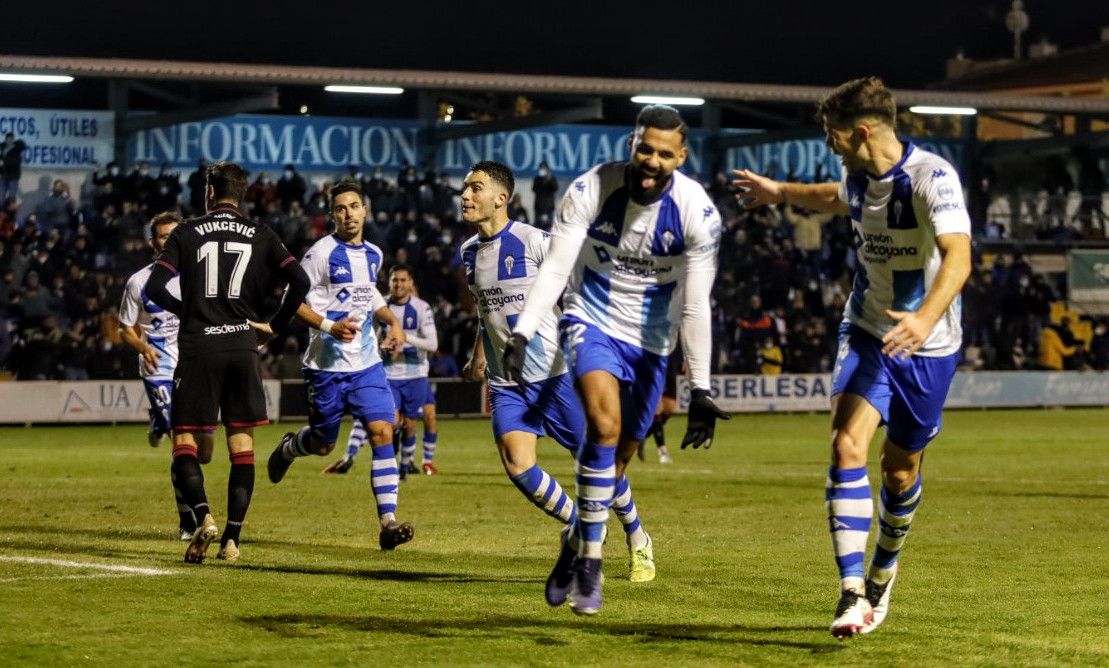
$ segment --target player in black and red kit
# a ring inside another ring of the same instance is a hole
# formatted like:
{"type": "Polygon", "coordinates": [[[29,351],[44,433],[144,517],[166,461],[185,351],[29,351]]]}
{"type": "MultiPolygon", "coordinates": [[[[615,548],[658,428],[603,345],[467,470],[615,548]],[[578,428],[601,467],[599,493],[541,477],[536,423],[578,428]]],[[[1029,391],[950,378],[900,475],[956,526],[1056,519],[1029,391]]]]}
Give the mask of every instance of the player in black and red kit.
{"type": "Polygon", "coordinates": [[[199,525],[184,555],[187,563],[201,563],[218,531],[208,505],[197,450],[206,462],[213,446],[210,432],[216,428],[218,414],[226,428],[231,467],[228,485],[227,521],[217,557],[231,561],[239,558],[239,536],[254,486],[253,428],[268,422],[256,346],[260,337],[253,327],[265,318],[264,306],[275,285],[289,285],[277,314],[263,326],[281,333],[309,290],[309,278],[271,228],[245,218],[238,208],[247,190],[247,172],[235,163],[225,161],[212,164],[207,170],[206,215],[184,222],[171,234],[160,257],[156,261],[146,289],[151,300],[180,317],[179,361],[175,371],[172,414],[174,471],[199,525]],[[180,274],[181,301],[173,297],[165,286],[176,273],[180,274]]]}

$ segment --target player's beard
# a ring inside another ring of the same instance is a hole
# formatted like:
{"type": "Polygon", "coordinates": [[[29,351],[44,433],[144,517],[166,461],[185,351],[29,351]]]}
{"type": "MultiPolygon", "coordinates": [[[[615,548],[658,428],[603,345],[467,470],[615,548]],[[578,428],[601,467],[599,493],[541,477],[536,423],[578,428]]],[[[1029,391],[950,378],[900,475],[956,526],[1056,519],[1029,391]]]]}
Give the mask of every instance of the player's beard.
{"type": "Polygon", "coordinates": [[[633,163],[628,164],[626,176],[631,198],[639,204],[649,204],[659,196],[669,185],[672,174],[665,174],[660,170],[651,172],[633,163]]]}

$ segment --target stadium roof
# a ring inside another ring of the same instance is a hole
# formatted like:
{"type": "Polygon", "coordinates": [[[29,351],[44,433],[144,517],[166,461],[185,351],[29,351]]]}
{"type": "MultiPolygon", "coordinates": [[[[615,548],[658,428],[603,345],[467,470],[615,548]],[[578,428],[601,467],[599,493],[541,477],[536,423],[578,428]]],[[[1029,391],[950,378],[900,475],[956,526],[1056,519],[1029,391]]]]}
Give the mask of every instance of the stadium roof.
{"type": "MultiPolygon", "coordinates": [[[[129,59],[0,55],[0,70],[30,73],[63,73],[78,77],[131,80],[283,85],[317,85],[338,84],[391,85],[414,89],[439,90],[494,91],[539,94],[624,96],[645,93],[698,96],[713,100],[751,103],[812,104],[829,92],[825,87],[703,81],[465,72],[454,71],[354,68],[129,59]]],[[[982,110],[1021,111],[1109,116],[1109,99],[1036,96],[980,92],[923,90],[894,90],[900,105],[927,104],[974,107],[982,110]]]]}

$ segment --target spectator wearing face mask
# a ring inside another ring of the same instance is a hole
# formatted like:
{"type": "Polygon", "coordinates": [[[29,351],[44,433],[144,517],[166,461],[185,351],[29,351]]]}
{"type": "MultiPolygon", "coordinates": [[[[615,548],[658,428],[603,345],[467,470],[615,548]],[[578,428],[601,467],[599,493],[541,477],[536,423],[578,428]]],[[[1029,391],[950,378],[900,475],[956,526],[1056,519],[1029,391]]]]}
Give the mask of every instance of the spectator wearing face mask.
{"type": "Polygon", "coordinates": [[[307,184],[304,178],[295,169],[294,165],[290,163],[285,165],[283,173],[277,184],[277,193],[281,203],[282,212],[288,212],[292,202],[296,201],[303,205],[307,189],[307,184]]]}
{"type": "Polygon", "coordinates": [[[125,186],[125,197],[132,199],[141,207],[147,204],[155,186],[155,179],[150,173],[150,167],[148,162],[144,161],[140,161],[135,168],[127,178],[125,186]]]}
{"type": "Polygon", "coordinates": [[[545,230],[550,229],[555,205],[555,197],[559,188],[558,181],[551,172],[548,163],[542,161],[532,184],[532,190],[534,194],[534,218],[536,226],[545,230]]]}
{"type": "Polygon", "coordinates": [[[162,163],[148,199],[149,213],[154,214],[166,211],[176,211],[178,207],[178,199],[182,190],[179,175],[172,171],[169,163],[162,163]]]}
{"type": "Polygon", "coordinates": [[[93,183],[98,189],[98,195],[94,197],[94,206],[98,212],[102,212],[110,205],[114,206],[117,212],[122,209],[123,196],[125,188],[125,180],[116,161],[111,161],[102,170],[98,164],[92,176],[93,183]]]}
{"type": "Polygon", "coordinates": [[[45,236],[49,236],[52,232],[57,231],[64,237],[69,234],[76,221],[76,208],[70,196],[70,189],[68,184],[60,179],[53,180],[51,195],[38,204],[34,211],[41,233],[45,236]]]}

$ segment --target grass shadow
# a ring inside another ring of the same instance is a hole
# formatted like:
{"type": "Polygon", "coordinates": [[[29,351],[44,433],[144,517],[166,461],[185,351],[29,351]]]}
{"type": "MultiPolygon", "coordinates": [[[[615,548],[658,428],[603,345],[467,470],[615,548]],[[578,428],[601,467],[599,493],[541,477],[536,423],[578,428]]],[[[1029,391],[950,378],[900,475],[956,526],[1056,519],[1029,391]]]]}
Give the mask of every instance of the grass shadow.
{"type": "Polygon", "coordinates": [[[355,632],[396,633],[424,638],[447,637],[524,640],[543,646],[568,644],[567,640],[551,635],[552,630],[568,631],[580,634],[610,637],[618,636],[642,643],[689,642],[713,642],[775,647],[823,654],[841,651],[846,645],[835,641],[811,642],[784,638],[786,634],[813,632],[824,629],[806,626],[780,627],[763,627],[744,625],[605,622],[599,619],[582,620],[495,615],[485,615],[472,619],[399,619],[381,616],[330,615],[322,614],[282,614],[239,617],[241,622],[290,639],[318,635],[317,629],[336,629],[355,632]]]}

